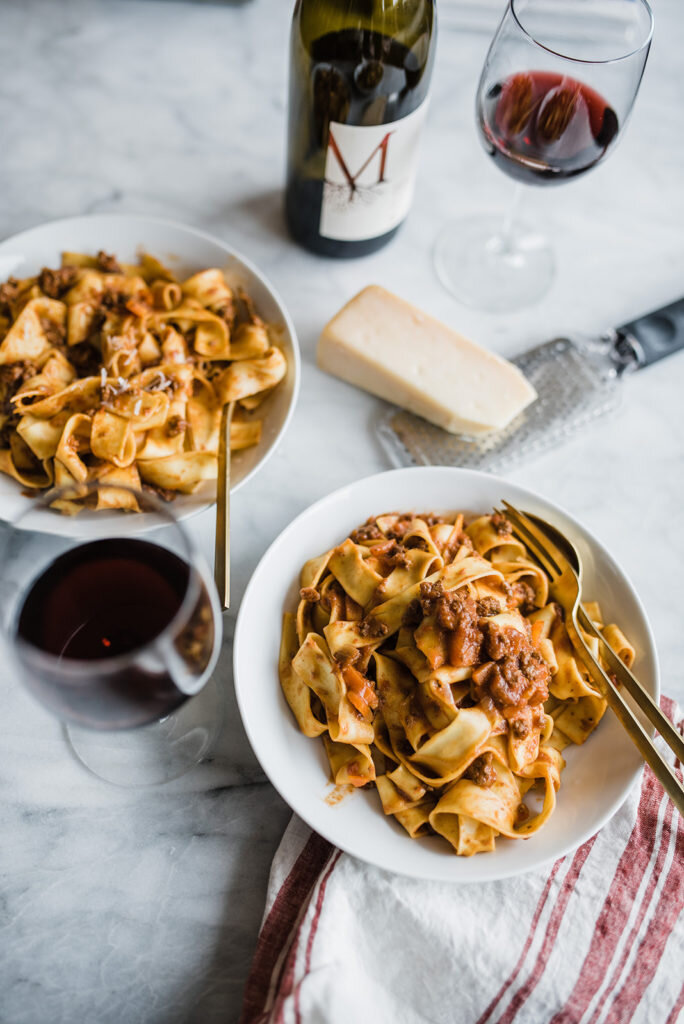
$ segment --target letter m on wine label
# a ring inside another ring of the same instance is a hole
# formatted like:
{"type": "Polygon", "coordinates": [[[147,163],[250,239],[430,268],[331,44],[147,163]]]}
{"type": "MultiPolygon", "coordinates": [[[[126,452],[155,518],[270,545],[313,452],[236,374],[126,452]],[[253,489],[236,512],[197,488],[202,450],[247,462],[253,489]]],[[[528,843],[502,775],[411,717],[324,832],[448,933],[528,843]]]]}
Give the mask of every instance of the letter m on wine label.
{"type": "Polygon", "coordinates": [[[331,122],[327,150],[320,227],[321,236],[333,239],[351,241],[379,237],[396,227],[406,216],[412,200],[418,155],[419,135],[428,105],[424,103],[408,116],[396,122],[378,125],[360,126],[331,122]]]}

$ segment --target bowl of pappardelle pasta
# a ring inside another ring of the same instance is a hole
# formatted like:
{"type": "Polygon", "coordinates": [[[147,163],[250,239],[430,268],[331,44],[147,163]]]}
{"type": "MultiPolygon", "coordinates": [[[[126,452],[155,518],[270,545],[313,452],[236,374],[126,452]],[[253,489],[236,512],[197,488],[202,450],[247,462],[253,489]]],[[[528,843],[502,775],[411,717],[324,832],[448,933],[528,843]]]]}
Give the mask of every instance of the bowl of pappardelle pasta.
{"type": "Polygon", "coordinates": [[[589,614],[655,697],[658,693],[658,669],[652,633],[636,591],[601,543],[568,514],[539,495],[492,476],[467,470],[432,467],[389,471],[342,488],[305,510],[274,542],[255,571],[240,608],[234,642],[235,685],[242,718],[256,754],[273,785],[301,818],[340,849],[380,867],[421,878],[471,882],[514,876],[563,855],[597,832],[623,802],[643,767],[637,752],[574,657],[559,606],[550,598],[548,578],[495,510],[503,499],[554,524],[575,542],[586,566],[583,593],[589,614]]]}
{"type": "Polygon", "coordinates": [[[127,215],[97,215],[56,221],[13,236],[0,244],[0,519],[11,520],[19,514],[30,496],[54,488],[70,494],[33,527],[63,535],[105,535],[126,516],[129,533],[146,531],[148,517],[137,509],[133,491],[149,490],[172,505],[180,520],[209,507],[214,502],[221,410],[226,403],[235,402],[231,431],[231,484],[233,491],[247,481],[273,452],[289,424],[299,387],[299,351],[294,327],[279,297],[258,270],[228,245],[204,232],[156,218],[127,215]],[[109,484],[95,508],[91,499],[79,499],[78,488],[95,480],[109,484]]]}

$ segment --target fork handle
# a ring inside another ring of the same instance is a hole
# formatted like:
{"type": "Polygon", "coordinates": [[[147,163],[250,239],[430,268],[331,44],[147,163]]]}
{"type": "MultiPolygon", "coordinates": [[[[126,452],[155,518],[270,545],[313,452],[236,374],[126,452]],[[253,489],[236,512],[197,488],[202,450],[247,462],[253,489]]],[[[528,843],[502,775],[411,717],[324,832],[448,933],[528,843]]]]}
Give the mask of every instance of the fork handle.
{"type": "Polygon", "coordinates": [[[623,695],[593,656],[581,635],[573,610],[573,615],[566,618],[566,625],[575,649],[616,716],[644,759],[649,765],[679,812],[684,816],[684,788],[671,767],[658,751],[650,737],[627,703],[623,695]]]}
{"type": "Polygon", "coordinates": [[[578,615],[580,626],[599,641],[600,653],[618,680],[626,689],[679,760],[684,764],[684,740],[676,730],[670,721],[625,664],[613,650],[591,620],[582,606],[579,604],[578,615]]]}

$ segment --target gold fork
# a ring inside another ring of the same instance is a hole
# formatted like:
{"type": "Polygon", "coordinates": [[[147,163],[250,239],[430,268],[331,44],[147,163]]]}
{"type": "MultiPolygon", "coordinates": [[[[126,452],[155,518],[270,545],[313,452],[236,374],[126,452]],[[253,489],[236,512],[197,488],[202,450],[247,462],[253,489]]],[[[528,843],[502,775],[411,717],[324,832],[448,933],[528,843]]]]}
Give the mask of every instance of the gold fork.
{"type": "Polygon", "coordinates": [[[633,712],[619,688],[595,658],[584,639],[580,627],[598,638],[601,652],[611,670],[639,705],[646,716],[681,762],[684,762],[684,742],[664,714],[594,626],[581,604],[581,560],[577,551],[567,538],[543,519],[526,515],[504,500],[505,514],[516,534],[551,579],[550,594],[565,611],[565,624],[572,643],[580,659],[632,741],[650,766],[677,808],[684,816],[684,788],[670,766],[661,755],[648,733],[633,712]],[[553,538],[563,541],[563,551],[553,538]]]}
{"type": "Polygon", "coordinates": [[[217,483],[214,576],[222,611],[228,609],[230,604],[230,461],[231,457],[230,442],[231,425],[235,404],[233,400],[223,407],[220,427],[217,483]]]}

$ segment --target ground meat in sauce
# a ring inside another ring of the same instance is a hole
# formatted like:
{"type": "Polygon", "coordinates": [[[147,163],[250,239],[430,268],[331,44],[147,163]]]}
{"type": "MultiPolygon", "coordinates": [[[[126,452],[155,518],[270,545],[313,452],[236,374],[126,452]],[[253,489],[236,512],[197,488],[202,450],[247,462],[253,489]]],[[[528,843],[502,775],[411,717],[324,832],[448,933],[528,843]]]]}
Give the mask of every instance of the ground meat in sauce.
{"type": "Polygon", "coordinates": [[[105,273],[115,273],[119,274],[123,272],[122,269],[115,256],[108,254],[101,249],[97,254],[96,259],[97,269],[105,273]]]}
{"type": "Polygon", "coordinates": [[[472,611],[475,612],[475,605],[465,592],[457,590],[452,592],[446,591],[438,599],[435,605],[435,611],[437,624],[446,631],[452,631],[456,629],[464,613],[470,610],[470,603],[472,603],[472,611]]]}
{"type": "Polygon", "coordinates": [[[419,600],[424,615],[430,615],[434,610],[438,600],[444,595],[444,589],[440,580],[434,583],[427,581],[423,581],[420,585],[420,596],[419,600]]]}
{"type": "Polygon", "coordinates": [[[490,522],[496,533],[502,536],[507,536],[512,534],[512,528],[506,517],[499,513],[496,513],[490,517],[490,522]]]}
{"type": "Polygon", "coordinates": [[[550,675],[549,668],[539,653],[530,648],[529,644],[520,653],[504,655],[501,660],[484,664],[475,669],[471,678],[471,697],[478,702],[488,695],[500,709],[504,708],[541,704],[548,698],[548,682],[550,675]]]}
{"type": "Polygon", "coordinates": [[[116,292],[108,292],[101,296],[100,303],[101,307],[105,310],[116,313],[120,315],[125,315],[129,312],[127,308],[127,304],[130,297],[125,294],[116,292]]]}
{"type": "Polygon", "coordinates": [[[20,290],[18,281],[11,276],[7,281],[0,286],[0,310],[11,315],[11,306],[18,298],[20,290]]]}
{"type": "Polygon", "coordinates": [[[0,412],[4,415],[10,415],[13,410],[11,399],[18,389],[25,381],[38,374],[38,367],[29,361],[0,365],[0,412]]]}
{"type": "Polygon", "coordinates": [[[509,655],[517,655],[529,645],[527,635],[510,626],[501,626],[497,621],[491,621],[485,624],[485,651],[492,660],[497,661],[509,655]]]}
{"type": "Polygon", "coordinates": [[[63,343],[66,337],[66,329],[63,325],[56,322],[45,317],[40,317],[40,324],[47,340],[52,346],[58,346],[63,343]]]}
{"type": "Polygon", "coordinates": [[[486,752],[473,761],[464,773],[464,777],[472,781],[476,785],[484,788],[488,788],[492,786],[496,780],[496,772],[494,768],[494,760],[492,752],[486,752]]]}
{"type": "Polygon", "coordinates": [[[522,739],[529,735],[530,729],[530,725],[525,718],[515,719],[510,723],[510,730],[516,738],[522,739]]]}
{"type": "Polygon", "coordinates": [[[408,605],[404,612],[402,619],[402,626],[410,629],[416,627],[422,622],[423,616],[423,611],[420,600],[414,598],[408,605]]]}
{"type": "Polygon", "coordinates": [[[344,648],[334,653],[334,659],[338,666],[342,669],[355,665],[361,658],[361,654],[359,650],[355,648],[344,648]]]}
{"type": "Polygon", "coordinates": [[[489,617],[500,613],[501,609],[501,604],[497,599],[490,596],[477,600],[476,605],[477,614],[481,617],[489,617]]]}
{"type": "Polygon", "coordinates": [[[22,361],[9,364],[0,365],[0,386],[10,387],[18,385],[38,373],[38,367],[33,363],[29,361],[22,361]]]}
{"type": "Polygon", "coordinates": [[[546,715],[542,704],[530,705],[507,715],[510,730],[514,737],[518,739],[524,739],[533,731],[540,731],[544,727],[546,715]]]}
{"type": "Polygon", "coordinates": [[[300,598],[308,603],[317,603],[320,599],[320,592],[315,587],[311,586],[300,589],[300,598]]]}
{"type": "Polygon", "coordinates": [[[448,595],[449,605],[446,604],[447,597],[439,602],[437,608],[437,622],[450,622],[448,643],[449,659],[452,665],[466,666],[477,664],[481,659],[482,634],[478,624],[478,617],[475,600],[464,591],[460,590],[448,595]]]}
{"type": "Polygon", "coordinates": [[[42,269],[38,278],[38,283],[40,288],[46,296],[52,299],[61,299],[65,292],[69,290],[76,282],[78,275],[78,268],[71,266],[66,266],[54,270],[46,267],[42,269]]]}
{"type": "Polygon", "coordinates": [[[375,639],[386,636],[389,632],[389,626],[377,619],[367,618],[360,621],[357,625],[357,629],[360,636],[364,638],[375,639]]]}
{"type": "Polygon", "coordinates": [[[167,422],[167,434],[171,437],[176,436],[184,432],[189,424],[181,416],[175,415],[169,418],[167,422]]]}
{"type": "Polygon", "coordinates": [[[395,522],[391,528],[386,533],[387,538],[397,540],[402,540],[415,517],[413,515],[403,514],[397,517],[395,522]]]}
{"type": "Polygon", "coordinates": [[[406,548],[398,543],[394,542],[392,548],[382,556],[389,562],[392,567],[399,567],[408,568],[412,564],[406,548]]]}
{"type": "Polygon", "coordinates": [[[437,625],[449,634],[448,643],[451,664],[461,666],[475,665],[479,660],[482,643],[482,634],[479,628],[476,601],[464,590],[445,591],[441,582],[423,582],[420,587],[420,604],[424,615],[435,614],[437,625]]]}
{"type": "Polygon", "coordinates": [[[506,585],[508,608],[512,610],[519,608],[524,615],[530,614],[536,606],[535,601],[536,596],[533,586],[524,580],[518,580],[516,583],[506,585]]]}
{"type": "Polygon", "coordinates": [[[383,535],[376,523],[375,517],[370,517],[365,523],[352,531],[350,537],[354,543],[361,543],[372,540],[383,539],[383,535]]]}
{"type": "Polygon", "coordinates": [[[428,544],[425,538],[420,536],[413,536],[404,540],[406,547],[412,549],[418,549],[424,551],[428,551],[429,549],[428,544]]]}
{"type": "Polygon", "coordinates": [[[380,559],[382,568],[388,573],[392,571],[395,567],[410,567],[411,562],[406,548],[394,541],[386,540],[381,544],[371,547],[371,554],[380,559]]]}

